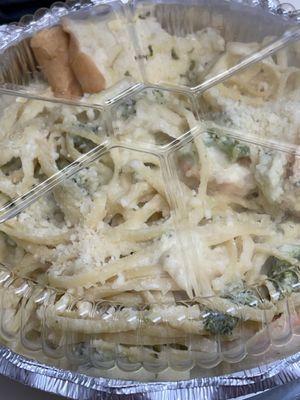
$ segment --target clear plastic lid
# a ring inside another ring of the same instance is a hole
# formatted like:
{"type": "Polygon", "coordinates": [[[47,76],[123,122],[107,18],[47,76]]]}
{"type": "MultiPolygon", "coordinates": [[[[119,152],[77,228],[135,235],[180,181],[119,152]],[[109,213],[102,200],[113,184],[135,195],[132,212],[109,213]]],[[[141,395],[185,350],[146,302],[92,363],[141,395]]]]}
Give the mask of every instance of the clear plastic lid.
{"type": "Polygon", "coordinates": [[[299,35],[293,19],[276,16],[260,8],[234,2],[200,2],[184,4],[136,2],[125,4],[115,2],[75,5],[68,9],[59,4],[37,20],[15,29],[15,42],[10,31],[0,59],[3,77],[1,123],[0,188],[2,205],[0,230],[1,294],[0,334],[3,342],[13,349],[53,365],[74,369],[93,375],[142,380],[174,380],[224,373],[292,353],[297,347],[300,261],[299,204],[299,35]],[[18,74],[8,67],[24,50],[35,66],[27,74],[22,69],[26,64],[18,63],[18,74]],[[65,72],[73,79],[68,82],[85,92],[83,98],[56,91],[63,88],[65,72]],[[69,59],[58,56],[67,37],[69,59]],[[54,64],[63,70],[59,80],[50,71],[54,64]],[[85,89],[94,82],[98,93],[85,89]],[[80,69],[83,65],[88,76],[82,76],[80,69]],[[191,72],[196,80],[186,79],[191,72]]]}

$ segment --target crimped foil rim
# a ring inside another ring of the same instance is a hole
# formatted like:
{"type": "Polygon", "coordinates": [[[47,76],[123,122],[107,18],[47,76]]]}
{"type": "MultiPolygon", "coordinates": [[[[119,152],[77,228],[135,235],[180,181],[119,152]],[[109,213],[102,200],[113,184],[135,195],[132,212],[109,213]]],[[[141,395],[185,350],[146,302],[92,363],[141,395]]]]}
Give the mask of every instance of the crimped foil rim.
{"type": "Polygon", "coordinates": [[[60,395],[66,396],[72,399],[88,400],[99,399],[99,395],[108,396],[112,400],[122,399],[133,400],[152,400],[188,398],[195,399],[204,398],[208,400],[228,399],[244,395],[253,394],[288,383],[300,377],[300,352],[289,357],[269,364],[231,374],[226,376],[199,378],[186,381],[170,382],[141,383],[134,381],[129,381],[89,377],[85,375],[48,366],[29,359],[17,354],[5,347],[0,347],[0,373],[10,378],[34,388],[60,395]]]}

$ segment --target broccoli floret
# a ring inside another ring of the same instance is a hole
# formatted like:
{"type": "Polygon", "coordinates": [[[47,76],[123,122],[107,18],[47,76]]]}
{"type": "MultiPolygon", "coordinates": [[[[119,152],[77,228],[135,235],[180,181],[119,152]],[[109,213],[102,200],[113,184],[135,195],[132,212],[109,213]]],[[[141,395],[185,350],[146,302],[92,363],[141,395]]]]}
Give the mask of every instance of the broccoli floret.
{"type": "Polygon", "coordinates": [[[286,261],[277,258],[272,256],[267,261],[269,268],[267,274],[268,277],[280,294],[281,299],[284,293],[290,294],[295,291],[299,291],[300,287],[298,273],[298,267],[286,261]]]}
{"type": "Polygon", "coordinates": [[[242,289],[240,290],[234,290],[229,293],[226,293],[225,298],[230,299],[233,303],[250,306],[250,307],[254,307],[258,305],[259,300],[257,296],[253,290],[249,289],[242,289]]]}
{"type": "Polygon", "coordinates": [[[215,311],[207,310],[207,312],[204,317],[204,329],[208,332],[212,334],[216,334],[225,335],[227,336],[232,334],[233,330],[236,326],[238,322],[238,318],[224,313],[215,311]]]}
{"type": "Polygon", "coordinates": [[[207,146],[215,145],[222,151],[227,155],[230,160],[235,162],[242,158],[250,157],[250,150],[248,146],[241,144],[236,140],[227,136],[217,134],[217,133],[210,131],[205,142],[207,146]]]}
{"type": "Polygon", "coordinates": [[[223,298],[231,300],[233,303],[238,304],[245,305],[253,307],[257,306],[259,302],[259,298],[257,292],[254,290],[250,288],[246,288],[244,282],[240,281],[241,282],[235,282],[229,285],[227,285],[227,287],[225,291],[222,295],[223,298]]]}
{"type": "MultiPolygon", "coordinates": [[[[250,155],[250,150],[248,146],[247,145],[235,144],[232,150],[231,157],[232,160],[235,161],[240,160],[238,159],[249,157],[250,155]]],[[[236,140],[235,143],[238,143],[236,140]]]]}

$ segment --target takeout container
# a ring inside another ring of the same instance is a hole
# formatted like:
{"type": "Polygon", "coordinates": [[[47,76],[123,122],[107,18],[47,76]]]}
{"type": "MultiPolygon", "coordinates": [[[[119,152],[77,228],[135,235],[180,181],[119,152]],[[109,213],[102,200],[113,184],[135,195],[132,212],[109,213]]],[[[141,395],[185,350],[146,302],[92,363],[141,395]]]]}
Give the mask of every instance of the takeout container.
{"type": "MultiPolygon", "coordinates": [[[[176,217],[167,225],[166,233],[173,236],[187,274],[194,274],[193,263],[199,259],[196,240],[191,228],[190,205],[185,202],[181,182],[186,178],[180,175],[180,165],[184,160],[184,154],[193,151],[199,137],[214,135],[235,142],[247,149],[262,154],[266,152],[274,157],[300,160],[297,144],[280,136],[266,137],[225,119],[226,111],[220,104],[219,113],[212,113],[207,105],[207,98],[216,100],[221,85],[234,84],[234,80],[247,75],[247,71],[268,56],[276,57],[274,44],[286,50],[289,65],[299,66],[300,62],[297,44],[297,25],[293,19],[277,15],[250,2],[191,1],[183,3],[174,1],[148,2],[137,1],[126,3],[113,1],[54,4],[50,11],[41,9],[34,17],[24,17],[19,25],[6,27],[2,33],[0,70],[2,117],[11,105],[22,112],[23,104],[30,105],[22,118],[22,124],[43,123],[43,115],[51,112],[57,116],[58,126],[64,120],[66,133],[73,139],[84,124],[86,142],[78,148],[70,141],[73,156],[63,161],[58,170],[33,188],[21,187],[12,200],[3,199],[0,214],[1,223],[6,223],[8,233],[14,235],[13,217],[23,220],[30,218],[33,225],[36,218],[45,220],[45,245],[55,245],[57,238],[49,236],[47,230],[47,216],[38,214],[39,203],[50,202],[54,192],[64,196],[71,196],[70,188],[83,176],[86,169],[98,169],[103,157],[112,157],[119,152],[126,158],[131,169],[135,170],[139,154],[159,171],[159,183],[165,192],[168,205],[176,217]],[[123,41],[129,49],[127,62],[135,65],[136,75],[129,77],[119,75],[105,97],[88,99],[54,97],[49,90],[41,93],[43,78],[29,45],[29,39],[38,31],[56,24],[66,15],[74,19],[98,18],[107,19],[116,18],[121,26],[123,41]],[[212,60],[205,66],[201,79],[190,84],[165,80],[157,82],[153,79],[147,58],[140,57],[145,53],[145,44],[129,23],[138,17],[143,22],[143,8],[156,15],[165,30],[174,35],[183,36],[201,28],[212,27],[220,29],[226,41],[258,42],[258,48],[253,52],[237,55],[230,69],[214,68],[219,59],[212,60]],[[183,101],[192,122],[190,129],[183,127],[174,140],[154,136],[149,143],[138,137],[124,139],[118,130],[118,122],[129,117],[125,112],[138,98],[146,98],[150,105],[158,107],[162,98],[164,102],[183,101]]],[[[64,283],[60,284],[60,277],[52,276],[53,288],[19,271],[13,273],[6,264],[0,270],[1,296],[0,336],[3,344],[15,351],[48,364],[96,376],[144,381],[182,380],[204,376],[214,376],[251,367],[297,352],[299,331],[298,320],[299,295],[281,296],[274,288],[266,294],[266,288],[255,285],[249,289],[255,298],[255,303],[248,308],[247,312],[257,311],[254,330],[245,319],[245,305],[228,302],[223,313],[232,317],[235,333],[233,337],[216,333],[202,336],[184,327],[193,324],[203,328],[207,317],[214,314],[215,297],[198,298],[196,288],[186,287],[191,299],[179,299],[170,314],[168,305],[156,310],[157,304],[143,304],[127,305],[97,298],[84,298],[64,293],[64,283]],[[180,336],[160,335],[159,325],[181,329],[180,336]],[[271,302],[272,295],[278,302],[280,317],[276,323],[271,302]],[[145,337],[150,330],[159,332],[148,343],[145,337]],[[125,324],[125,333],[120,327],[120,323],[125,324]]],[[[286,87],[288,96],[300,82],[296,75],[286,87]]],[[[281,199],[278,205],[286,212],[292,206],[281,199]]],[[[22,135],[20,123],[7,121],[18,131],[22,135]]],[[[196,157],[188,162],[202,167],[201,160],[196,157]]],[[[139,235],[138,228],[130,228],[130,234],[139,235]]],[[[276,216],[276,210],[270,208],[270,217],[276,216]]],[[[228,225],[223,233],[231,232],[228,225]]],[[[218,196],[218,188],[211,189],[218,196]]],[[[59,227],[65,223],[58,219],[59,227]]]]}

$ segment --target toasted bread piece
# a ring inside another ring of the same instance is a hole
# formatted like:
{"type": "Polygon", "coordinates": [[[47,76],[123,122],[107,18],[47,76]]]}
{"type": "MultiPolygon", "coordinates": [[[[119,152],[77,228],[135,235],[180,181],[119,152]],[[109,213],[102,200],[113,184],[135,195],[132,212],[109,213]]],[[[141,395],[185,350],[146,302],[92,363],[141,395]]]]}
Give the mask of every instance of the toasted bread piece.
{"type": "MultiPolygon", "coordinates": [[[[70,64],[73,71],[81,86],[84,93],[98,93],[106,88],[106,82],[105,78],[99,68],[94,61],[90,54],[83,49],[81,45],[80,31],[76,30],[76,24],[72,21],[68,19],[64,19],[62,23],[65,32],[69,33],[70,37],[69,52],[70,64]]],[[[95,39],[91,36],[90,39],[92,41],[95,39]]]]}
{"type": "Polygon", "coordinates": [[[40,31],[32,38],[30,44],[38,63],[41,68],[44,75],[52,89],[55,95],[66,97],[76,97],[82,95],[82,91],[79,83],[70,65],[69,54],[69,37],[67,33],[65,33],[61,26],[57,26],[40,31]]]}

